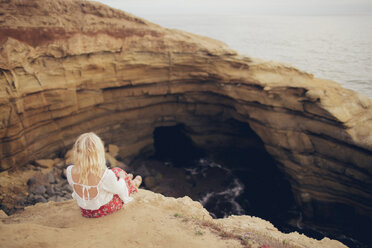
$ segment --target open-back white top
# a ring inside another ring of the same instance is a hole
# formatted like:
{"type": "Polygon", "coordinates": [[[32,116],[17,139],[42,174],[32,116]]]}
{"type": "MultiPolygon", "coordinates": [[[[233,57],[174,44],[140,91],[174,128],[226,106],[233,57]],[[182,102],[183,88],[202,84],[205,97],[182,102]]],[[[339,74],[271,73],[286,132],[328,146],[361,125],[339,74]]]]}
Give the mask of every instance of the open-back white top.
{"type": "Polygon", "coordinates": [[[125,204],[133,200],[133,198],[129,196],[128,188],[125,181],[121,177],[118,181],[114,172],[110,169],[106,169],[98,184],[93,186],[75,183],[72,178],[71,172],[73,165],[67,166],[66,175],[67,179],[69,183],[73,189],[72,197],[76,200],[78,205],[82,208],[90,210],[96,210],[107,203],[112,200],[114,194],[118,195],[125,204]],[[83,197],[79,196],[75,191],[74,184],[82,186],[83,197]],[[92,198],[89,197],[89,189],[96,187],[98,193],[92,198]],[[84,196],[84,192],[87,192],[87,197],[84,196]]]}

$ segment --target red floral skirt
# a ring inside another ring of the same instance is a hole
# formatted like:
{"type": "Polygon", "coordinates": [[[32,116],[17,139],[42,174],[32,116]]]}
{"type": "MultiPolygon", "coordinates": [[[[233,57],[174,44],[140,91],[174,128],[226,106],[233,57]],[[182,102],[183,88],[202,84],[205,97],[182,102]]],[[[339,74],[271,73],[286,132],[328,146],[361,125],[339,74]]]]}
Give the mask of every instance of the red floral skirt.
{"type": "MultiPolygon", "coordinates": [[[[110,202],[100,207],[99,209],[95,210],[89,210],[81,208],[81,210],[82,216],[90,218],[98,218],[112,213],[122,208],[122,207],[124,203],[123,202],[117,194],[115,194],[110,202]]],[[[117,174],[121,171],[124,171],[125,175],[126,173],[125,181],[127,185],[129,191],[129,195],[130,195],[138,191],[132,184],[130,179],[125,171],[120,168],[115,167],[117,168],[110,169],[116,174],[118,180],[120,179],[117,174]]]]}

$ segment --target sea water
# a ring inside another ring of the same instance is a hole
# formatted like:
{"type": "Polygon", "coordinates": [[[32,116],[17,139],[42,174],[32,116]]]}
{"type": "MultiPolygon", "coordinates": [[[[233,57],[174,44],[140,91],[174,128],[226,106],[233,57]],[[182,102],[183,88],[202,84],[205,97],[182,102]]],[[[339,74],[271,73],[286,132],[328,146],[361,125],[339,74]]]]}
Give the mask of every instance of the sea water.
{"type": "Polygon", "coordinates": [[[340,83],[343,87],[354,90],[366,95],[372,99],[372,16],[260,16],[226,15],[152,15],[145,18],[164,27],[178,29],[217,39],[226,43],[233,49],[246,56],[288,63],[301,70],[314,74],[315,77],[329,79],[340,83]]]}

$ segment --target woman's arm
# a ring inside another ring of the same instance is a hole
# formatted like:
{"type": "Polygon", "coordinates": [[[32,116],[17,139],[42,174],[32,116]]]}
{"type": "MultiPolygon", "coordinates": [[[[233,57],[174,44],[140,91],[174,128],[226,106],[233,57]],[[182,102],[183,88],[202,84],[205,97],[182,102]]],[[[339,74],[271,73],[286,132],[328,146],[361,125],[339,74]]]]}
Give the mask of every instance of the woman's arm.
{"type": "Polygon", "coordinates": [[[107,191],[117,195],[122,199],[124,203],[127,203],[133,200],[133,198],[129,196],[129,191],[125,182],[123,178],[120,178],[118,181],[115,173],[110,170],[108,170],[103,182],[103,188],[107,191]]]}
{"type": "Polygon", "coordinates": [[[71,168],[72,170],[73,165],[71,165],[67,167],[66,170],[65,175],[70,186],[73,187],[73,182],[71,172],[71,168]]]}

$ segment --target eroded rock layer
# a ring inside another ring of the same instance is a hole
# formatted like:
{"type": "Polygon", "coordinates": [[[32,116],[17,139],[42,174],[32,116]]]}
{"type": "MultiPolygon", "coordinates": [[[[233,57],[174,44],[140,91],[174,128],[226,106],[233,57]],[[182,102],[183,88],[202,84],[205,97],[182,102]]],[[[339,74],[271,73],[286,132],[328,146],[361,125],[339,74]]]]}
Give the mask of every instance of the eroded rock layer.
{"type": "Polygon", "coordinates": [[[119,145],[121,157],[128,161],[142,152],[153,150],[153,132],[156,127],[183,123],[196,144],[207,149],[213,149],[230,144],[245,146],[253,145],[249,140],[235,132],[226,123],[234,119],[248,124],[265,144],[265,148],[277,162],[290,181],[296,200],[309,218],[326,213],[331,216],[334,209],[342,213],[372,216],[372,101],[363,95],[343,88],[334,82],[315,78],[311,75],[286,65],[241,56],[219,41],[177,30],[169,30],[123,12],[98,3],[82,1],[36,1],[1,1],[0,30],[0,119],[1,170],[24,165],[28,162],[40,158],[50,157],[62,150],[69,149],[78,135],[93,130],[107,142],[119,145]]]}

